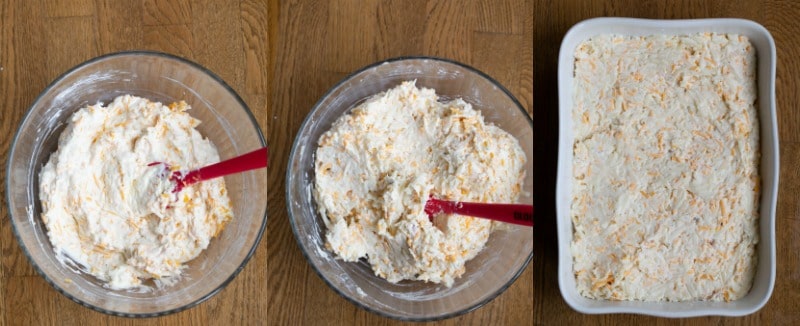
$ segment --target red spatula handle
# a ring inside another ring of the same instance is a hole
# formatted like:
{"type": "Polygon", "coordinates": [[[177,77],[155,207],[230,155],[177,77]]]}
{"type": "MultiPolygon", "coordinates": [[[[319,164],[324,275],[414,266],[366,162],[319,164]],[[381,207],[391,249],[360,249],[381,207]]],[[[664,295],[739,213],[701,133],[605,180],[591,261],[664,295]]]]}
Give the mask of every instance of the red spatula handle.
{"type": "Polygon", "coordinates": [[[439,213],[456,214],[484,218],[531,227],[533,226],[533,205],[517,204],[476,203],[468,202],[458,202],[442,200],[430,197],[425,206],[425,212],[430,216],[439,213]]]}
{"type": "Polygon", "coordinates": [[[183,178],[183,187],[200,181],[207,180],[223,176],[266,167],[268,159],[268,152],[266,147],[265,147],[240,156],[223,161],[188,172],[183,178]]]}

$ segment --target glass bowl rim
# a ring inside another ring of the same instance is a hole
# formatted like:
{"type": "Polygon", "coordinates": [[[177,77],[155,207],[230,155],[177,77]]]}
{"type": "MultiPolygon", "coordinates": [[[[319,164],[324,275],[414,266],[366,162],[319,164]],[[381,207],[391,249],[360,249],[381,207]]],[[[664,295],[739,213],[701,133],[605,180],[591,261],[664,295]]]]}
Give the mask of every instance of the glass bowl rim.
{"type": "Polygon", "coordinates": [[[162,311],[143,313],[131,313],[106,309],[88,303],[66,292],[54,282],[37,264],[22,241],[11,209],[10,183],[11,167],[18,139],[22,130],[22,126],[30,119],[33,110],[46,94],[67,77],[78,70],[104,60],[127,56],[136,57],[158,57],[179,62],[197,70],[206,75],[221,86],[241,105],[253,126],[262,146],[267,147],[266,140],[256,119],[249,107],[233,88],[226,83],[222,78],[200,64],[179,56],[162,52],[146,50],[134,50],[109,53],[94,57],[79,64],[69,69],[57,77],[44,88],[34,100],[19,123],[8,152],[8,156],[6,164],[6,205],[11,219],[12,231],[18,244],[36,272],[43,277],[48,284],[58,292],[73,301],[83,306],[102,313],[119,317],[140,318],[157,317],[172,314],[192,308],[214,296],[227,286],[244,268],[254,254],[261,240],[267,224],[267,207],[265,207],[261,225],[255,240],[244,259],[231,275],[218,286],[210,292],[193,301],[176,308],[162,311]]]}
{"type": "Polygon", "coordinates": [[[533,122],[532,118],[513,94],[496,80],[485,73],[469,65],[450,59],[433,56],[401,56],[378,61],[363,67],[347,75],[326,91],[314,105],[302,122],[295,137],[287,164],[285,180],[285,197],[287,210],[289,214],[289,219],[295,239],[304,257],[317,275],[330,288],[337,294],[356,306],[369,312],[380,316],[402,321],[422,322],[443,320],[459,316],[475,310],[489,303],[507,290],[520,277],[532,260],[533,256],[533,249],[529,254],[520,268],[507,282],[493,293],[484,299],[463,309],[429,317],[408,317],[389,313],[368,307],[357,300],[346,295],[329,281],[312,261],[302,242],[298,233],[295,216],[290,208],[292,204],[291,186],[288,180],[292,177],[290,165],[297,152],[300,139],[299,131],[304,129],[310,121],[313,114],[319,110],[321,103],[342,85],[356,76],[372,68],[386,64],[412,60],[426,60],[442,62],[460,67],[485,79],[506,95],[523,114],[528,123],[533,131],[533,122]]]}

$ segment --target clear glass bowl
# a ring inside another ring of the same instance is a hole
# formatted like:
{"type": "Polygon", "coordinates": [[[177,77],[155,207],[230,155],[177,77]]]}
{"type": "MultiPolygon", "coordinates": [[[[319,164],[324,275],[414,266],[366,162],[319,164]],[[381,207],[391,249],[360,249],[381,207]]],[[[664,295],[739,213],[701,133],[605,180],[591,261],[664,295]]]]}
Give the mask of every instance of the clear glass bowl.
{"type": "Polygon", "coordinates": [[[134,317],[165,315],[192,307],[217,293],[238,274],[252,255],[261,238],[267,221],[266,210],[267,186],[265,169],[224,177],[233,207],[234,217],[219,236],[212,240],[206,251],[188,263],[181,280],[176,285],[144,293],[108,290],[93,276],[77,272],[60,263],[56,258],[45,227],[40,218],[41,207],[38,195],[39,171],[56,149],[59,136],[70,116],[80,108],[99,102],[108,103],[118,95],[131,94],[167,104],[183,99],[193,108],[188,113],[203,122],[196,128],[214,143],[223,159],[246,153],[267,145],[262,133],[252,114],[240,97],[218,77],[199,65],[174,56],[152,52],[124,52],[94,58],[76,67],[59,77],[42,92],[32,105],[20,125],[10,150],[7,168],[7,201],[14,232],[21,247],[39,273],[58,291],[82,305],[109,314],[134,317]]]}
{"type": "Polygon", "coordinates": [[[462,98],[481,111],[487,121],[499,126],[516,137],[527,156],[526,177],[519,202],[532,204],[533,176],[533,125],[531,119],[516,99],[497,82],[481,72],[462,64],[437,58],[399,58],[373,64],[354,73],[336,85],[319,101],[308,115],[299,130],[291,152],[286,173],[286,198],[292,227],[300,247],[313,268],[327,284],[346,299],[369,311],[395,319],[421,321],[448,318],[474,310],[496,297],[511,285],[533,258],[533,228],[509,225],[507,229],[493,232],[484,250],[466,265],[466,272],[449,288],[443,285],[414,281],[404,281],[394,284],[374,275],[368,263],[363,261],[355,263],[338,260],[323,247],[325,227],[318,213],[310,191],[314,182],[314,155],[319,137],[328,130],[334,121],[370,96],[394,87],[406,80],[417,80],[417,86],[435,89],[437,94],[447,99],[462,98]]]}

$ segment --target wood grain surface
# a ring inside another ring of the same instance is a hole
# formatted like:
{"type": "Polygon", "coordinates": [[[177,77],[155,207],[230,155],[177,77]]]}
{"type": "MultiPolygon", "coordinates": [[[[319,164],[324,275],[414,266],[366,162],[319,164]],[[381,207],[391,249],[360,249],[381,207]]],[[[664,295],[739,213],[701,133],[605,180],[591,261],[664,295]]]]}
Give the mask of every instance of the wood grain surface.
{"type": "MultiPolygon", "coordinates": [[[[12,228],[5,203],[0,208],[0,325],[94,325],[119,324],[178,325],[289,325],[344,324],[382,325],[399,323],[370,313],[354,306],[328,288],[305,261],[290,230],[284,199],[284,169],[296,131],[313,104],[340,79],[360,67],[383,59],[406,55],[435,55],[461,61],[488,73],[509,89],[532,115],[533,99],[533,50],[534,2],[521,0],[481,1],[360,1],[309,1],[113,0],[0,0],[0,152],[4,168],[14,133],[28,107],[49,82],[68,69],[92,57],[116,51],[144,49],[166,52],[184,57],[209,68],[232,86],[252,109],[267,138],[271,151],[268,178],[268,229],[253,258],[233,282],[209,300],[189,310],[159,318],[129,319],[105,315],[80,306],[59,294],[37,274],[12,235],[12,228]]],[[[532,263],[510,289],[486,306],[462,316],[440,322],[444,324],[529,325],[534,321],[534,280],[532,263]]],[[[5,171],[3,167],[0,195],[5,201],[5,171]]]]}
{"type": "Polygon", "coordinates": [[[751,1],[634,1],[536,0],[534,4],[534,112],[536,173],[535,204],[537,210],[534,249],[534,325],[800,325],[800,225],[800,206],[795,196],[800,192],[800,169],[797,162],[800,158],[800,114],[798,110],[798,79],[800,68],[800,2],[775,0],[751,1]],[[581,20],[601,16],[609,16],[672,19],[723,17],[734,17],[754,20],[767,28],[775,39],[778,59],[776,88],[781,164],[776,227],[777,238],[777,271],[775,287],[771,299],[763,309],[751,315],[739,318],[707,317],[676,320],[632,315],[582,315],[570,309],[561,297],[557,283],[557,251],[554,195],[557,147],[557,57],[561,40],[570,27],[581,20]]]}

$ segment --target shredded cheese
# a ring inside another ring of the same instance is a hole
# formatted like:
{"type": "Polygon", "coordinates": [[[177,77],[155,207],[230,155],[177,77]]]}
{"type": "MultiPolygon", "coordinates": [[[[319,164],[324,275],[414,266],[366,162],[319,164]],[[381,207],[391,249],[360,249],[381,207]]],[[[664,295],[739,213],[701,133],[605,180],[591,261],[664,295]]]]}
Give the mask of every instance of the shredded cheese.
{"type": "Polygon", "coordinates": [[[682,301],[696,300],[729,301],[741,298],[751,287],[756,261],[759,184],[758,164],[760,160],[758,118],[756,111],[755,53],[747,38],[738,35],[703,33],[677,36],[657,35],[641,37],[601,35],[581,43],[575,52],[574,99],[573,196],[571,214],[574,229],[572,247],[574,272],[579,293],[589,298],[615,300],[682,301]]]}

